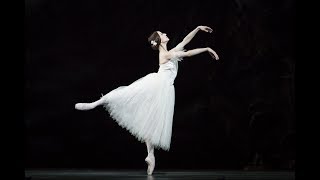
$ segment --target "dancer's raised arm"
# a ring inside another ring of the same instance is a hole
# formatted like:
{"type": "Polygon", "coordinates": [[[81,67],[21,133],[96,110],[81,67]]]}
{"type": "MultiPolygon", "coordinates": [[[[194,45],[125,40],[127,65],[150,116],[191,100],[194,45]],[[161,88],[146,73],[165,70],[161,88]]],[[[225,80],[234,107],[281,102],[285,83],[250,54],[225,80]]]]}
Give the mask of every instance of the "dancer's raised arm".
{"type": "Polygon", "coordinates": [[[186,57],[190,57],[204,52],[208,52],[211,56],[213,58],[217,60],[219,60],[219,57],[215,51],[210,48],[196,48],[198,49],[194,49],[186,51],[182,51],[172,52],[175,54],[172,56],[176,56],[182,58],[186,57]]]}
{"type": "Polygon", "coordinates": [[[179,43],[176,47],[171,50],[176,51],[178,51],[184,48],[184,46],[188,44],[193,38],[199,30],[201,30],[207,32],[212,33],[213,30],[210,27],[206,26],[198,26],[185,37],[182,42],[179,43]]]}

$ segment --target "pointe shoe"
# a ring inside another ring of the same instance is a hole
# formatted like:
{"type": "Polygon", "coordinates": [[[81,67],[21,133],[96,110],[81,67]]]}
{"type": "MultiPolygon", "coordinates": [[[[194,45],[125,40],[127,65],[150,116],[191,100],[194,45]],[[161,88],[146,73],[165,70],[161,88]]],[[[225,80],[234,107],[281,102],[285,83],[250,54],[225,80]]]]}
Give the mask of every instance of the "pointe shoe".
{"type": "Polygon", "coordinates": [[[148,175],[152,175],[153,171],[154,171],[155,163],[155,158],[153,154],[148,154],[148,155],[145,160],[148,165],[147,173],[148,175]]]}
{"type": "Polygon", "coordinates": [[[80,110],[90,110],[94,108],[91,104],[92,103],[79,103],[75,104],[75,109],[80,110]]]}

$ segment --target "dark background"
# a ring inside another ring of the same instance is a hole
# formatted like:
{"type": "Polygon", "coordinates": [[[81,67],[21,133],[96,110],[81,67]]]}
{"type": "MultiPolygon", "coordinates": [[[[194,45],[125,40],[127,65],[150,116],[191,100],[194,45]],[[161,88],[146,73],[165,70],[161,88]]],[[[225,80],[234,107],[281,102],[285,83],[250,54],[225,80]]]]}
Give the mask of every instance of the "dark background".
{"type": "Polygon", "coordinates": [[[189,1],[141,0],[131,1],[81,0],[55,1],[25,0],[25,51],[24,76],[25,168],[82,168],[137,169],[147,168],[144,159],[147,154],[146,146],[138,141],[109,117],[108,113],[101,107],[88,111],[76,111],[73,105],[78,102],[91,102],[100,98],[101,93],[105,94],[119,86],[127,85],[147,74],[158,70],[158,52],[152,50],[147,42],[148,37],[155,29],[166,33],[170,39],[168,49],[173,47],[198,25],[206,25],[213,28],[213,34],[199,32],[185,48],[212,47],[218,54],[221,61],[215,61],[206,53],[185,59],[179,63],[179,71],[175,83],[176,99],[171,148],[169,152],[155,150],[156,169],[231,169],[258,168],[279,170],[280,169],[295,169],[295,83],[295,0],[227,0],[189,1]]]}

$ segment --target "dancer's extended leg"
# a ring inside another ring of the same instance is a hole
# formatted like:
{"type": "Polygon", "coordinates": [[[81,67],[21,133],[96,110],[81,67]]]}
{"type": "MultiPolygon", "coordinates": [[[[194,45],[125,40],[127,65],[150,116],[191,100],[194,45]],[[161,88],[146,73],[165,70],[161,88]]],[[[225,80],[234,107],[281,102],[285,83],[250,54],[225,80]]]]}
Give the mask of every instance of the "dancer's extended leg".
{"type": "Polygon", "coordinates": [[[89,110],[93,109],[98,106],[103,104],[104,102],[104,100],[105,96],[102,97],[98,100],[94,102],[90,103],[79,103],[75,104],[75,109],[80,110],[89,110]]]}

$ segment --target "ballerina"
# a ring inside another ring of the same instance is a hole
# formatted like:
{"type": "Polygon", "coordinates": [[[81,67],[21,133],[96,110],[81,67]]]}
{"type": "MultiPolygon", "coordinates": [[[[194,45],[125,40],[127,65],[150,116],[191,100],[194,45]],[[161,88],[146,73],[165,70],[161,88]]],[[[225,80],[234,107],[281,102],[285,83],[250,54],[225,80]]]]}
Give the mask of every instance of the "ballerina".
{"type": "Polygon", "coordinates": [[[169,40],[166,34],[160,31],[156,31],[151,34],[148,39],[152,49],[159,51],[159,67],[158,72],[149,74],[139,79],[127,86],[121,86],[109,92],[98,100],[91,103],[79,103],[75,104],[75,109],[80,110],[91,110],[98,106],[103,105],[110,115],[119,125],[127,130],[140,141],[146,143],[148,155],[145,160],[148,165],[147,174],[152,176],[155,166],[154,148],[161,149],[169,152],[171,140],[175,98],[174,81],[176,77],[178,69],[178,62],[184,58],[193,56],[207,51],[214,59],[219,60],[217,53],[209,47],[203,48],[198,48],[186,51],[183,47],[191,41],[198,31],[202,31],[212,33],[212,29],[207,26],[198,26],[191,32],[175,47],[167,51],[167,44],[169,40]]]}

